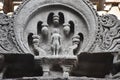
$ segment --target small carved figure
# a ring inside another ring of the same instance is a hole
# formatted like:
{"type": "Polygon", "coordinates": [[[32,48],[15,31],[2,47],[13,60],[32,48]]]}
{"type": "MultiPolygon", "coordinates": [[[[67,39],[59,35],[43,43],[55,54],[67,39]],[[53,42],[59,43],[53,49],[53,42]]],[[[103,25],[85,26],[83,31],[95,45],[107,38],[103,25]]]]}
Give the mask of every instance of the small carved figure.
{"type": "Polygon", "coordinates": [[[54,29],[54,30],[51,37],[51,49],[53,53],[53,55],[58,55],[61,48],[61,36],[58,30],[59,29],[54,29]]]}
{"type": "Polygon", "coordinates": [[[77,50],[80,44],[80,36],[79,35],[75,35],[72,39],[72,46],[70,46],[68,50],[69,52],[68,51],[69,55],[72,54],[73,55],[74,53],[74,56],[77,52],[77,50]]]}
{"type": "Polygon", "coordinates": [[[36,35],[31,36],[33,37],[33,47],[35,54],[39,55],[39,56],[43,56],[46,55],[46,52],[42,49],[39,47],[39,37],[40,36],[36,35]],[[38,53],[39,54],[37,54],[37,53],[38,53]]]}

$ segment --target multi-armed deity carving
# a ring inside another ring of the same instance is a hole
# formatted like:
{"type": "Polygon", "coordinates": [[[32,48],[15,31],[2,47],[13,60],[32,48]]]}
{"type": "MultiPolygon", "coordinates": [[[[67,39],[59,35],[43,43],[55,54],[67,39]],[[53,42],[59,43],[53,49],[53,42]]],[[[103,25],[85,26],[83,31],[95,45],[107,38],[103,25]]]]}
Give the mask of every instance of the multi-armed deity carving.
{"type": "Polygon", "coordinates": [[[84,34],[80,33],[75,34],[74,32],[75,28],[75,25],[73,21],[71,19],[69,22],[65,22],[64,14],[61,12],[57,13],[53,13],[53,12],[48,15],[48,19],[47,22],[38,21],[37,26],[37,34],[31,33],[28,35],[28,43],[31,49],[35,55],[42,55],[40,56],[47,55],[61,55],[65,54],[70,55],[76,55],[78,52],[80,48],[80,45],[82,41],[81,39],[83,39],[83,35],[84,34]],[[65,47],[65,46],[68,41],[69,46],[68,44],[69,47],[65,47]]]}

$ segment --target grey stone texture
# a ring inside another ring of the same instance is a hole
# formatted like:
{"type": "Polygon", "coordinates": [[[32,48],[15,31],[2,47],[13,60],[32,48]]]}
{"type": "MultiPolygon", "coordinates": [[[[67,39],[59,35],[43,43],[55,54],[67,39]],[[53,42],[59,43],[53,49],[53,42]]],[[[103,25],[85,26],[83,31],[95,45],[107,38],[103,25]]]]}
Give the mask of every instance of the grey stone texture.
{"type": "MultiPolygon", "coordinates": [[[[98,71],[102,70],[104,78],[103,80],[110,79],[108,80],[115,78],[115,79],[119,79],[120,73],[119,75],[120,67],[119,69],[120,63],[119,59],[120,41],[120,32],[119,25],[120,27],[120,22],[115,15],[110,14],[101,16],[98,15],[92,4],[89,0],[24,0],[23,2],[14,13],[12,17],[8,17],[8,16],[4,14],[0,14],[0,50],[2,54],[2,55],[13,54],[30,54],[35,57],[34,58],[33,60],[35,65],[37,65],[37,69],[35,67],[36,71],[39,68],[42,68],[43,73],[42,77],[40,74],[38,78],[32,76],[25,79],[42,80],[93,80],[99,80],[98,78],[92,75],[93,79],[86,77],[89,75],[88,74],[81,76],[79,75],[75,77],[71,77],[70,72],[72,73],[72,71],[79,74],[81,70],[81,67],[84,67],[85,64],[85,70],[83,69],[86,73],[90,71],[91,68],[95,68],[95,70],[99,70],[98,71]],[[113,69],[110,68],[111,64],[114,68],[114,74],[109,71],[113,69]],[[90,58],[95,64],[88,62],[90,58]],[[87,55],[88,59],[81,59],[87,55]],[[78,64],[81,63],[80,59],[84,60],[82,64],[78,64]],[[97,66],[96,69],[95,65],[99,65],[101,64],[103,66],[97,66]],[[103,72],[107,72],[108,76],[106,74],[103,72]],[[108,64],[103,64],[105,63],[104,60],[108,64]],[[107,57],[106,54],[110,54],[107,57]],[[110,77],[110,72],[112,75],[110,77]],[[85,56],[82,56],[83,53],[85,56]],[[103,61],[102,63],[102,59],[104,59],[103,61]],[[112,57],[109,56],[112,55],[112,57]],[[96,57],[97,55],[98,59],[96,57]],[[78,57],[81,56],[83,57],[78,57]],[[56,77],[58,78],[53,78],[56,77]]],[[[92,73],[96,75],[98,74],[96,73],[92,73]]],[[[100,80],[102,80],[102,77],[100,77],[100,80]]],[[[18,65],[17,67],[13,66],[18,69],[18,65]]],[[[27,76],[21,76],[24,77],[29,77],[27,76]]],[[[24,78],[20,78],[22,79],[24,80],[24,78]]]]}

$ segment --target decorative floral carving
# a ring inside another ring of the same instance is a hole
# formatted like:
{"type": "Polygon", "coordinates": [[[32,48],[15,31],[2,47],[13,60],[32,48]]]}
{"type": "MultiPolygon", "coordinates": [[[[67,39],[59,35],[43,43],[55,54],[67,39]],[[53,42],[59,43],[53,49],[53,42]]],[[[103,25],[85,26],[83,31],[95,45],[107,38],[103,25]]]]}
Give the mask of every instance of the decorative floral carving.
{"type": "Polygon", "coordinates": [[[0,13],[0,45],[3,50],[8,51],[9,51],[9,52],[13,50],[13,48],[14,48],[17,47],[15,48],[19,51],[17,52],[22,52],[17,43],[15,37],[13,26],[14,25],[13,22],[13,18],[11,18],[4,14],[0,13]]]}
{"type": "Polygon", "coordinates": [[[13,49],[13,47],[12,43],[10,39],[11,35],[10,37],[9,30],[10,26],[11,26],[9,22],[10,22],[10,20],[8,16],[4,14],[0,14],[0,46],[5,50],[9,51],[13,49]]]}
{"type": "Polygon", "coordinates": [[[103,15],[102,17],[101,15],[101,20],[102,26],[106,27],[110,27],[110,28],[115,26],[113,25],[115,25],[117,21],[116,22],[117,18],[115,15],[110,15],[112,16],[108,15],[103,15]]]}
{"type": "Polygon", "coordinates": [[[115,15],[109,14],[110,15],[105,15],[101,16],[99,27],[100,25],[101,27],[99,31],[101,33],[97,34],[99,35],[99,43],[100,43],[99,47],[103,50],[110,50],[108,51],[116,50],[120,49],[119,47],[120,47],[119,43],[120,45],[120,26],[119,21],[115,15]]]}

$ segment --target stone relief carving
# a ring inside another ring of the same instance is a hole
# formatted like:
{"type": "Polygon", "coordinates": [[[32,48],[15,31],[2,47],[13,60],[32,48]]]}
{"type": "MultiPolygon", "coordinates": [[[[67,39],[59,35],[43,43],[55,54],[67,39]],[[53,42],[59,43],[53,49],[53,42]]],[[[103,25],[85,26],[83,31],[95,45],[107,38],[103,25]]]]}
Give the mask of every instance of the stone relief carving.
{"type": "MultiPolygon", "coordinates": [[[[120,30],[119,25],[120,27],[119,20],[113,15],[107,15],[99,16],[93,7],[93,6],[89,0],[75,0],[77,1],[67,0],[24,0],[24,4],[23,2],[20,7],[14,12],[14,24],[12,20],[10,20],[10,22],[8,17],[0,19],[0,44],[3,49],[7,51],[11,50],[15,47],[17,47],[18,51],[21,52],[28,53],[30,48],[31,54],[32,54],[36,55],[34,56],[42,56],[34,59],[38,59],[37,63],[41,65],[43,69],[44,75],[46,72],[48,77],[50,71],[54,77],[54,71],[58,71],[53,68],[63,69],[59,71],[58,72],[62,71],[62,76],[64,76],[68,77],[69,75],[70,68],[74,63],[76,60],[76,55],[78,55],[82,52],[79,51],[93,52],[97,44],[101,50],[102,51],[115,51],[120,49],[120,45],[119,39],[120,41],[120,36],[119,32],[120,30]],[[65,56],[60,56],[55,57],[57,55],[65,55],[65,56]],[[80,5],[76,5],[77,3],[78,1],[80,5]],[[71,55],[66,57],[66,55],[71,55]],[[14,31],[13,28],[13,24],[14,26],[14,31]],[[85,7],[81,7],[81,6],[81,5],[85,7]],[[51,55],[55,55],[55,56],[51,56],[51,55]],[[98,29],[98,31],[95,30],[98,29]],[[16,30],[19,29],[18,31],[16,30]],[[97,33],[96,35],[94,34],[97,33]],[[14,36],[17,35],[16,37],[14,36]]],[[[60,74],[56,75],[59,76],[60,74]]],[[[87,56],[90,54],[86,55],[87,56]]]]}
{"type": "Polygon", "coordinates": [[[10,22],[10,19],[8,18],[9,17],[3,14],[0,14],[0,46],[5,50],[9,51],[14,48],[13,47],[13,46],[10,40],[10,36],[11,37],[9,33],[9,26],[11,26],[9,22],[10,22]]]}
{"type": "MultiPolygon", "coordinates": [[[[31,6],[31,8],[32,9],[28,10],[28,15],[24,14],[25,15],[26,15],[25,21],[21,23],[21,28],[25,27],[23,26],[29,27],[25,25],[27,25],[26,22],[27,19],[30,18],[30,15],[34,15],[34,12],[36,16],[36,12],[39,12],[40,14],[42,13],[36,10],[39,8],[43,9],[42,8],[41,6],[42,4],[45,9],[45,6],[44,4],[50,4],[49,3],[51,4],[47,6],[51,6],[52,3],[55,3],[54,6],[57,6],[61,8],[62,8],[62,6],[67,8],[65,9],[69,8],[70,12],[73,12],[73,15],[75,10],[75,16],[77,11],[78,13],[76,14],[80,14],[81,17],[82,15],[81,19],[82,21],[82,17],[85,21],[86,20],[85,22],[89,24],[85,24],[87,27],[88,28],[93,28],[91,32],[90,30],[90,36],[92,35],[92,38],[94,34],[95,36],[95,33],[91,33],[95,30],[95,25],[97,25],[97,16],[98,16],[94,8],[93,7],[93,6],[89,0],[83,0],[79,1],[79,0],[77,1],[81,4],[84,4],[85,5],[85,9],[80,8],[80,6],[76,6],[79,7],[78,10],[74,8],[76,7],[70,5],[70,6],[67,5],[72,4],[76,4],[77,2],[72,3],[68,3],[66,0],[64,5],[64,1],[58,1],[60,0],[56,1],[57,0],[49,1],[37,1],[37,0],[34,2],[33,2],[31,0],[27,0],[23,1],[23,2],[14,13],[15,21],[16,24],[14,25],[16,26],[18,22],[17,22],[18,20],[17,19],[21,17],[17,17],[15,16],[20,16],[19,14],[23,13],[21,11],[25,12],[23,11],[24,6],[28,6],[29,2],[31,4],[32,5],[36,5],[34,6],[31,6]],[[95,19],[94,20],[90,20],[90,16],[89,18],[85,10],[87,10],[91,13],[89,14],[93,14],[91,19],[95,19]],[[56,4],[56,2],[60,3],[61,4],[56,4]],[[90,23],[93,23],[91,22],[95,23],[94,25],[90,23]],[[42,2],[46,2],[43,4],[42,3],[42,2]],[[34,3],[32,4],[30,2],[34,3]],[[39,5],[37,4],[38,2],[39,4],[39,5]],[[87,9],[88,7],[89,9],[89,10],[87,9]],[[36,6],[36,8],[34,7],[36,6]]],[[[47,15],[50,17],[49,20],[48,19],[47,22],[49,22],[46,27],[42,28],[41,26],[41,32],[40,34],[42,33],[43,36],[44,34],[44,30],[48,30],[46,29],[50,30],[49,29],[50,26],[48,26],[52,23],[54,23],[53,25],[57,27],[58,29],[59,27],[59,25],[62,24],[64,29],[63,30],[62,37],[64,32],[64,36],[68,37],[69,39],[69,35],[73,35],[74,32],[76,32],[76,30],[74,31],[75,28],[71,26],[75,26],[75,22],[72,23],[72,21],[68,22],[70,21],[66,22],[65,20],[67,19],[61,17],[65,17],[67,15],[63,15],[65,14],[61,11],[57,14],[53,12],[55,11],[51,12],[51,14],[47,15]],[[69,29],[72,28],[71,30],[69,29]],[[53,18],[53,22],[52,20],[53,18]]],[[[84,46],[85,45],[86,45],[83,41],[83,46],[87,48],[85,48],[81,47],[83,48],[80,50],[85,51],[93,51],[93,47],[94,49],[95,47],[93,42],[95,38],[93,39],[91,39],[89,40],[90,44],[89,42],[88,47],[84,46]]],[[[17,37],[15,38],[19,38],[18,40],[17,41],[20,46],[23,46],[19,48],[23,49],[24,52],[30,52],[28,44],[25,43],[25,44],[21,42],[21,40],[19,40],[22,39],[23,42],[25,40],[21,38],[20,38],[19,39],[20,35],[22,34],[20,34],[19,37],[17,37]],[[22,45],[23,44],[25,45],[22,45]]],[[[45,33],[49,36],[50,33],[52,33],[48,31],[48,35],[47,33],[45,33]]],[[[42,22],[42,25],[44,25],[44,22],[46,24],[46,22],[46,21],[42,22]]],[[[22,29],[18,31],[18,33],[19,35],[19,32],[22,32],[22,29]]],[[[84,23],[84,21],[83,22],[82,26],[84,23]]],[[[50,39],[48,38],[50,37],[45,37],[47,38],[50,39]]],[[[85,37],[84,40],[86,40],[85,37]]],[[[85,32],[87,33],[86,30],[85,32]]],[[[48,41],[47,39],[45,40],[48,41]]],[[[39,20],[41,21],[43,20],[39,20]]],[[[20,26],[19,24],[18,26],[20,26]]],[[[40,31],[39,29],[36,30],[39,30],[40,31]]],[[[87,29],[89,30],[91,29],[87,29]]],[[[77,33],[79,33],[78,31],[77,33]]],[[[25,42],[27,42],[26,40],[25,42]]],[[[49,53],[51,53],[50,51],[49,53]]],[[[27,10],[27,7],[26,8],[27,10]]],[[[16,31],[15,32],[16,34],[16,31]]],[[[35,34],[36,36],[36,33],[35,34]]],[[[72,44],[72,41],[71,42],[72,44]]]]}
{"type": "Polygon", "coordinates": [[[119,29],[120,31],[119,26],[120,26],[119,21],[115,15],[110,14],[108,15],[104,15],[100,17],[100,24],[99,25],[101,26],[99,30],[99,41],[100,45],[99,46],[102,50],[109,51],[118,51],[120,48],[119,49],[120,44],[119,46],[120,41],[119,43],[120,38],[119,29]]]}
{"type": "Polygon", "coordinates": [[[68,23],[66,22],[65,24],[64,14],[61,12],[58,13],[58,14],[51,12],[50,14],[49,12],[47,23],[42,21],[38,21],[37,26],[37,35],[33,34],[35,33],[30,33],[28,36],[28,43],[33,53],[36,55],[42,56],[48,54],[48,51],[47,51],[44,49],[45,47],[40,47],[41,42],[45,43],[46,45],[47,43],[51,46],[46,46],[48,47],[47,48],[49,47],[49,51],[50,51],[49,56],[50,54],[53,55],[63,55],[61,54],[65,55],[66,54],[71,55],[75,55],[77,54],[79,50],[81,45],[80,45],[83,40],[84,37],[82,33],[78,33],[77,35],[74,34],[75,28],[74,22],[71,19],[68,23]],[[63,42],[63,38],[66,39],[70,39],[72,38],[71,42],[72,44],[70,48],[65,49],[65,51],[63,51],[64,46],[63,42]],[[67,53],[64,52],[67,50],[67,53]]]}
{"type": "MultiPolygon", "coordinates": [[[[14,49],[15,50],[14,47],[15,49],[14,44],[13,38],[14,36],[13,27],[12,22],[12,18],[8,17],[6,14],[0,13],[0,40],[1,52],[4,52],[2,53],[6,52],[10,52],[14,49]]],[[[16,52],[17,51],[15,51],[15,52],[16,52]]]]}
{"type": "Polygon", "coordinates": [[[19,47],[16,41],[14,31],[13,25],[14,26],[13,22],[13,18],[12,17],[8,17],[6,14],[0,13],[0,43],[1,49],[4,49],[0,51],[4,53],[4,50],[6,52],[10,52],[8,53],[12,52],[19,53],[20,52],[21,54],[22,51],[19,47]]]}
{"type": "Polygon", "coordinates": [[[77,55],[75,54],[79,52],[78,51],[81,46],[84,39],[83,34],[81,33],[74,35],[72,39],[72,46],[69,47],[68,52],[69,54],[73,55],[77,55]],[[73,54],[71,54],[71,53],[72,53],[73,54]]]}
{"type": "Polygon", "coordinates": [[[54,30],[51,36],[51,48],[53,55],[58,55],[60,51],[61,47],[61,37],[62,37],[59,32],[58,29],[54,29],[54,30]]]}
{"type": "Polygon", "coordinates": [[[96,30],[99,30],[100,26],[99,25],[99,20],[100,16],[98,15],[97,11],[94,7],[92,2],[88,0],[83,0],[86,4],[86,5],[90,6],[89,7],[93,12],[96,17],[97,23],[96,21],[97,26],[96,24],[96,29],[95,33],[98,35],[95,35],[96,39],[95,38],[94,42],[88,51],[90,52],[94,52],[95,49],[98,42],[98,40],[99,34],[98,36],[99,32],[99,31],[96,30]]]}

